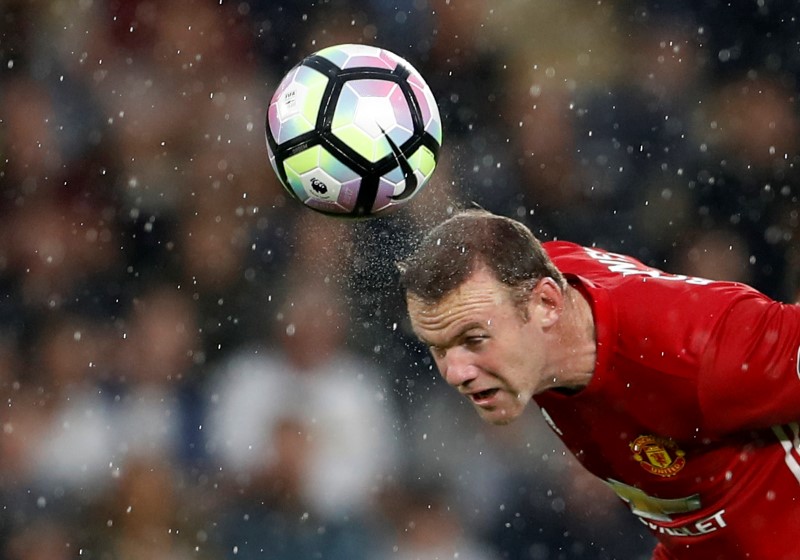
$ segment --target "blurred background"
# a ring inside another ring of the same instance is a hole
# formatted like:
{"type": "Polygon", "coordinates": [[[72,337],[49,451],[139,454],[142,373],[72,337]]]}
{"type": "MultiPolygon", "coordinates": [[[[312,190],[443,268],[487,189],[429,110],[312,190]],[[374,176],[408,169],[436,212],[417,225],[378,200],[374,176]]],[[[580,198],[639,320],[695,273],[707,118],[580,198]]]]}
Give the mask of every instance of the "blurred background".
{"type": "Polygon", "coordinates": [[[290,0],[3,0],[0,14],[0,559],[411,559],[512,560],[648,558],[653,539],[606,487],[577,468],[534,411],[510,427],[488,427],[440,381],[407,327],[393,265],[426,226],[470,202],[524,221],[543,239],[561,238],[623,252],[668,271],[750,283],[774,298],[795,302],[800,284],[800,245],[798,80],[800,68],[799,6],[792,0],[582,2],[578,0],[290,0]],[[444,122],[444,144],[434,178],[412,204],[390,217],[352,223],[318,215],[286,197],[268,163],[263,129],[267,104],[282,76],[306,54],[346,41],[388,47],[418,68],[435,93],[444,122]]]}

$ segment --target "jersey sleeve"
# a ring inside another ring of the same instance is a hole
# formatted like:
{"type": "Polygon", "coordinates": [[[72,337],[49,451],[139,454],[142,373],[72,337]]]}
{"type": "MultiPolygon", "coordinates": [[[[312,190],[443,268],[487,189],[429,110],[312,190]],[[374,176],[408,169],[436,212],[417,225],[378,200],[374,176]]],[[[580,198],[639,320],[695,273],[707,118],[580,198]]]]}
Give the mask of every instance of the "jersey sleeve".
{"type": "Polygon", "coordinates": [[[698,385],[699,397],[705,429],[721,435],[745,429],[760,429],[779,424],[800,420],[800,366],[797,361],[800,348],[800,306],[778,303],[760,294],[740,299],[730,307],[711,334],[704,357],[698,385]]]}

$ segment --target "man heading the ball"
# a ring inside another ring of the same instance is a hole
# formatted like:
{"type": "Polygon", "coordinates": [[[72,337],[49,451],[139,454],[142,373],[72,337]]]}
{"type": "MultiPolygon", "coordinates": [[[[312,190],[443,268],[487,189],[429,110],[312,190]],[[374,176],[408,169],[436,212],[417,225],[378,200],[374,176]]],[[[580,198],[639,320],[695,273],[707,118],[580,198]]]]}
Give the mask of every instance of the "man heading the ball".
{"type": "Polygon", "coordinates": [[[517,419],[531,400],[535,400],[549,425],[588,470],[609,484],[659,540],[653,558],[659,560],[766,558],[780,560],[800,557],[794,529],[800,529],[800,306],[781,304],[742,284],[675,275],[651,268],[630,257],[567,242],[540,243],[522,223],[481,210],[465,210],[431,229],[411,256],[399,265],[411,324],[418,338],[428,346],[443,378],[469,400],[484,420],[499,425],[517,419]]]}

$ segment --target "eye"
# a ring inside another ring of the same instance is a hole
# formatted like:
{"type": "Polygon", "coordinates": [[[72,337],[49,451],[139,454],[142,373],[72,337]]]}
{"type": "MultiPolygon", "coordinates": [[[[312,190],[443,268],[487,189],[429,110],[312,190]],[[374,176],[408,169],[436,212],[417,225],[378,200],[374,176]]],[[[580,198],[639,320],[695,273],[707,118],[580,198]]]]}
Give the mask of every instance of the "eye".
{"type": "Polygon", "coordinates": [[[435,359],[441,359],[445,357],[446,351],[445,349],[437,346],[431,345],[428,347],[430,352],[435,359]]]}
{"type": "Polygon", "coordinates": [[[464,342],[465,346],[472,348],[476,347],[480,345],[486,341],[488,337],[484,335],[476,335],[474,336],[470,336],[465,338],[464,342]]]}

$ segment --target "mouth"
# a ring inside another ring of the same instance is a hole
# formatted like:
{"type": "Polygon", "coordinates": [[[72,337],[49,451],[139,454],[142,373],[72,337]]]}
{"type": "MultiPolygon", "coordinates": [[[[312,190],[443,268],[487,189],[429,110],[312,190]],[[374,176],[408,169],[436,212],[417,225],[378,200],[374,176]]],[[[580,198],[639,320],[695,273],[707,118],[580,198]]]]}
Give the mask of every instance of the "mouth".
{"type": "Polygon", "coordinates": [[[496,388],[491,388],[493,389],[489,389],[472,393],[468,395],[474,404],[484,406],[490,403],[500,390],[496,388]]]}

